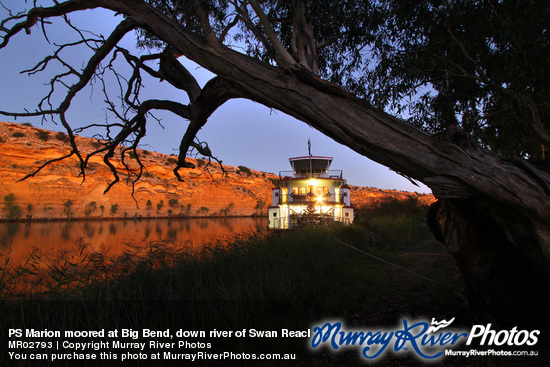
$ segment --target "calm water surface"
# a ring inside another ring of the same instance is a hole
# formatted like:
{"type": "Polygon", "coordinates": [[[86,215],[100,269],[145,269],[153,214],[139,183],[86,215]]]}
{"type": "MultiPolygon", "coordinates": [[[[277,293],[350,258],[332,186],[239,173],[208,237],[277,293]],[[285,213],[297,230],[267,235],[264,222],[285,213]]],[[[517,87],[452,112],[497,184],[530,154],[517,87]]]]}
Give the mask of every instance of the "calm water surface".
{"type": "Polygon", "coordinates": [[[18,223],[0,223],[0,253],[9,253],[11,261],[22,262],[33,252],[52,255],[57,252],[76,247],[74,243],[80,239],[90,244],[93,249],[114,256],[121,254],[128,244],[137,245],[145,245],[157,241],[169,241],[178,246],[184,246],[196,249],[215,238],[228,236],[248,230],[263,231],[267,225],[267,218],[202,218],[134,220],[114,220],[18,223]]]}

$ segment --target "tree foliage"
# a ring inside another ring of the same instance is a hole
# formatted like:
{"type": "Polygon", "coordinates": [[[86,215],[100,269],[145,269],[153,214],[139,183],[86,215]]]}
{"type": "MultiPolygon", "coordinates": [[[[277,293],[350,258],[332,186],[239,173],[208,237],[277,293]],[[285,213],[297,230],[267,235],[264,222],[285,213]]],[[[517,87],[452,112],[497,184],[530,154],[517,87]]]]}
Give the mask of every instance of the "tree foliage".
{"type": "MultiPolygon", "coordinates": [[[[547,29],[549,13],[545,2],[516,0],[418,1],[379,0],[375,1],[240,0],[174,1],[160,0],[104,1],[68,0],[60,3],[44,1],[42,6],[18,13],[10,11],[1,25],[3,36],[0,48],[6,47],[14,35],[39,25],[46,36],[49,19],[60,17],[66,21],[68,29],[77,34],[77,41],[57,45],[57,50],[25,72],[31,75],[53,67],[64,69],[51,80],[49,92],[34,111],[16,112],[2,111],[7,116],[41,116],[58,121],[66,128],[72,151],[58,160],[74,155],[80,159],[83,177],[91,156],[100,155],[115,177],[108,189],[119,180],[119,173],[111,161],[118,157],[134,182],[142,176],[143,167],[136,150],[156,109],[168,111],[190,122],[181,142],[174,173],[180,179],[179,168],[194,166],[185,157],[196,152],[205,158],[217,160],[207,143],[197,139],[197,133],[216,109],[231,98],[247,98],[291,114],[362,154],[433,187],[434,176],[450,176],[439,171],[440,162],[425,168],[426,159],[414,156],[414,150],[384,146],[390,137],[374,142],[371,137],[380,133],[362,120],[358,131],[350,120],[357,117],[324,116],[321,110],[324,97],[344,98],[351,104],[362,103],[360,108],[378,116],[375,106],[408,119],[411,124],[430,133],[453,132],[454,140],[466,141],[468,147],[479,146],[512,157],[541,162],[547,159],[548,133],[548,73],[549,45],[547,29]],[[102,84],[108,109],[117,120],[78,127],[66,117],[74,97],[90,83],[102,84]],[[124,15],[108,37],[82,31],[69,20],[72,12],[102,7],[124,15]],[[187,94],[183,100],[142,99],[145,77],[168,83],[187,94]],[[74,134],[97,127],[105,129],[94,151],[84,156],[76,144],[74,134]],[[178,59],[183,54],[217,75],[202,87],[178,59]],[[93,53],[79,68],[62,57],[66,50],[83,48],[93,53]],[[139,56],[120,46],[121,39],[131,33],[137,34],[137,45],[145,51],[139,56]],[[128,155],[136,158],[139,169],[133,169],[126,162],[128,155]],[[298,88],[314,88],[318,97],[307,96],[298,88]],[[313,102],[311,108],[304,108],[298,98],[313,102]],[[295,95],[283,101],[283,91],[295,95]],[[114,94],[108,83],[114,84],[118,94],[114,94]]],[[[380,115],[371,123],[380,125],[380,118],[393,126],[388,130],[403,129],[413,142],[423,137],[390,117],[380,115]]],[[[407,148],[412,143],[402,142],[395,144],[407,148]]],[[[537,181],[547,181],[538,174],[537,181]]],[[[39,167],[31,176],[51,162],[39,167]]]]}
{"type": "Polygon", "coordinates": [[[484,146],[507,155],[527,158],[538,161],[546,159],[545,152],[549,146],[550,89],[548,83],[550,79],[550,35],[547,28],[550,23],[550,7],[543,1],[520,0],[458,1],[436,1],[426,0],[410,2],[383,0],[383,9],[387,14],[384,28],[380,30],[381,46],[376,48],[375,53],[379,61],[372,71],[365,74],[369,90],[375,91],[372,100],[384,106],[394,104],[398,112],[407,107],[411,122],[431,132],[438,133],[451,126],[458,126],[472,135],[475,140],[484,146]]]}
{"type": "Polygon", "coordinates": [[[15,205],[14,203],[15,201],[15,197],[13,193],[4,196],[4,206],[3,211],[6,212],[6,218],[8,221],[13,220],[18,218],[20,214],[20,209],[19,205],[15,205]]]}

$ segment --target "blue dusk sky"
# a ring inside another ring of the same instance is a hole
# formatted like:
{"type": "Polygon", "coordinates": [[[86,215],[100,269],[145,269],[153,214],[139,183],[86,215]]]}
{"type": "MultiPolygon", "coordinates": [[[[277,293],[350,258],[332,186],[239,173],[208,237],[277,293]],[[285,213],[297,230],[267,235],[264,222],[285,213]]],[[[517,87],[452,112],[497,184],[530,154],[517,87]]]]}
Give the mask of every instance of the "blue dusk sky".
{"type": "MultiPolygon", "coordinates": [[[[332,169],[342,170],[349,184],[353,185],[418,192],[431,192],[425,185],[415,186],[406,179],[387,168],[376,163],[327,137],[300,121],[283,113],[244,99],[230,100],[216,111],[198,135],[199,139],[208,143],[213,153],[226,164],[235,166],[242,165],[257,170],[274,173],[291,169],[287,158],[308,155],[308,139],[311,139],[311,154],[333,157],[332,169]]],[[[7,47],[0,50],[0,76],[3,86],[0,90],[0,111],[21,112],[25,109],[34,110],[39,102],[48,92],[48,86],[44,85],[61,70],[58,63],[52,63],[45,71],[30,76],[19,72],[33,67],[56,48],[53,44],[78,40],[76,33],[57,20],[45,28],[51,44],[47,42],[39,26],[35,26],[30,35],[21,32],[11,40],[7,47]]],[[[161,120],[161,125],[151,118],[148,123],[147,132],[141,148],[168,154],[177,154],[177,149],[187,126],[187,121],[169,113],[156,113],[161,120]]],[[[113,114],[107,111],[100,83],[96,83],[91,87],[87,87],[77,95],[69,110],[69,122],[74,127],[95,123],[114,122],[113,114]]],[[[104,10],[89,12],[81,12],[71,16],[71,20],[75,26],[108,36],[121,19],[104,10]]],[[[159,82],[151,78],[144,81],[143,98],[170,99],[186,103],[186,93],[173,88],[165,82],[159,82]]],[[[81,49],[63,51],[61,55],[79,70],[86,62],[91,54],[89,50],[81,49]]],[[[188,68],[203,86],[213,75],[206,70],[181,57],[181,62],[188,68]]],[[[61,132],[64,127],[35,118],[18,118],[15,123],[31,122],[34,126],[61,132]]],[[[121,45],[136,55],[146,54],[146,50],[136,50],[134,34],[124,38],[121,45]]],[[[25,1],[3,0],[6,7],[20,10],[24,9],[25,1]]],[[[58,85],[58,92],[54,98],[54,108],[64,96],[62,88],[58,85]]],[[[0,115],[0,121],[13,122],[13,118],[0,115]]],[[[4,9],[0,9],[0,16],[3,20],[7,14],[4,9]]],[[[113,79],[109,84],[109,88],[115,88],[116,84],[113,79]]],[[[89,136],[98,131],[91,131],[80,135],[89,136]]],[[[72,84],[77,78],[67,79],[72,84]]],[[[116,100],[116,92],[111,97],[116,100]]]]}

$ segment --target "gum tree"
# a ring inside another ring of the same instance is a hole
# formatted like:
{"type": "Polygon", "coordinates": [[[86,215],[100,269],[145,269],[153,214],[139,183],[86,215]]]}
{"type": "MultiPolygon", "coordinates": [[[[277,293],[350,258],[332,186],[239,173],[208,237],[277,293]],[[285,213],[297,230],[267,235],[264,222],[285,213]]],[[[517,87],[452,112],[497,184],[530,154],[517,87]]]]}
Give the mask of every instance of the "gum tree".
{"type": "MultiPolygon", "coordinates": [[[[3,37],[0,49],[7,46],[19,32],[42,31],[47,35],[48,23],[53,18],[65,19],[68,29],[78,32],[80,41],[58,45],[58,50],[26,72],[34,74],[55,63],[64,69],[52,79],[49,92],[34,111],[2,111],[5,116],[41,116],[56,120],[66,128],[72,151],[67,155],[79,158],[83,175],[90,156],[101,155],[115,177],[107,190],[120,179],[112,162],[116,147],[123,144],[121,161],[131,150],[142,168],[136,149],[155,110],[166,110],[188,121],[187,131],[183,135],[174,174],[180,179],[179,170],[193,165],[185,159],[193,150],[205,157],[214,158],[207,144],[196,140],[196,134],[216,109],[231,98],[245,98],[289,114],[357,152],[429,186],[439,201],[430,209],[429,224],[456,261],[470,306],[479,313],[500,317],[518,317],[521,307],[544,304],[550,284],[550,174],[548,170],[548,74],[549,45],[547,27],[549,15],[542,2],[502,0],[451,2],[418,1],[413,4],[390,0],[367,1],[247,0],[70,0],[37,6],[21,13],[10,12],[0,27],[3,37]],[[83,156],[74,139],[75,133],[87,129],[66,118],[73,98],[93,81],[103,83],[110,72],[121,94],[113,97],[105,90],[106,104],[118,120],[101,125],[107,131],[96,151],[83,156]],[[111,10],[121,20],[114,30],[104,37],[81,30],[69,20],[72,13],[96,8],[111,10]],[[140,99],[143,74],[167,82],[186,93],[186,100],[140,99]],[[182,55],[212,72],[216,76],[201,88],[192,74],[178,60],[182,55]],[[93,53],[79,69],[62,59],[62,51],[75,47],[88,47],[93,53]],[[126,34],[138,34],[138,45],[151,51],[139,57],[118,45],[126,34]],[[115,67],[115,60],[124,60],[131,70],[126,74],[115,67]],[[408,122],[384,111],[409,118],[408,122]]],[[[143,170],[133,171],[127,166],[128,173],[138,180],[143,170]]]]}
{"type": "Polygon", "coordinates": [[[20,214],[20,208],[19,206],[14,204],[15,200],[15,197],[13,193],[4,196],[4,206],[3,211],[7,212],[6,213],[6,217],[7,221],[10,221],[18,218],[20,214]]]}

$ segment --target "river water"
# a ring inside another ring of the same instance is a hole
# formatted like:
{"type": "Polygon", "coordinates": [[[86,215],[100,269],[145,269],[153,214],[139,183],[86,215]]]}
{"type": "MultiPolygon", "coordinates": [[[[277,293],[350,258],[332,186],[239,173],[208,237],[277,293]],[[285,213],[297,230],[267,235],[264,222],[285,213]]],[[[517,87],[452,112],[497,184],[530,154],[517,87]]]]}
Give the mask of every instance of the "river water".
{"type": "Polygon", "coordinates": [[[120,255],[129,245],[139,246],[161,241],[168,241],[176,246],[184,246],[192,249],[196,249],[215,238],[226,237],[245,231],[263,231],[267,226],[267,218],[262,217],[256,218],[182,218],[178,219],[120,220],[66,221],[19,223],[0,223],[0,254],[9,254],[10,262],[23,263],[31,253],[37,253],[51,257],[60,252],[75,247],[75,243],[79,241],[87,243],[92,249],[110,256],[120,255]]]}

